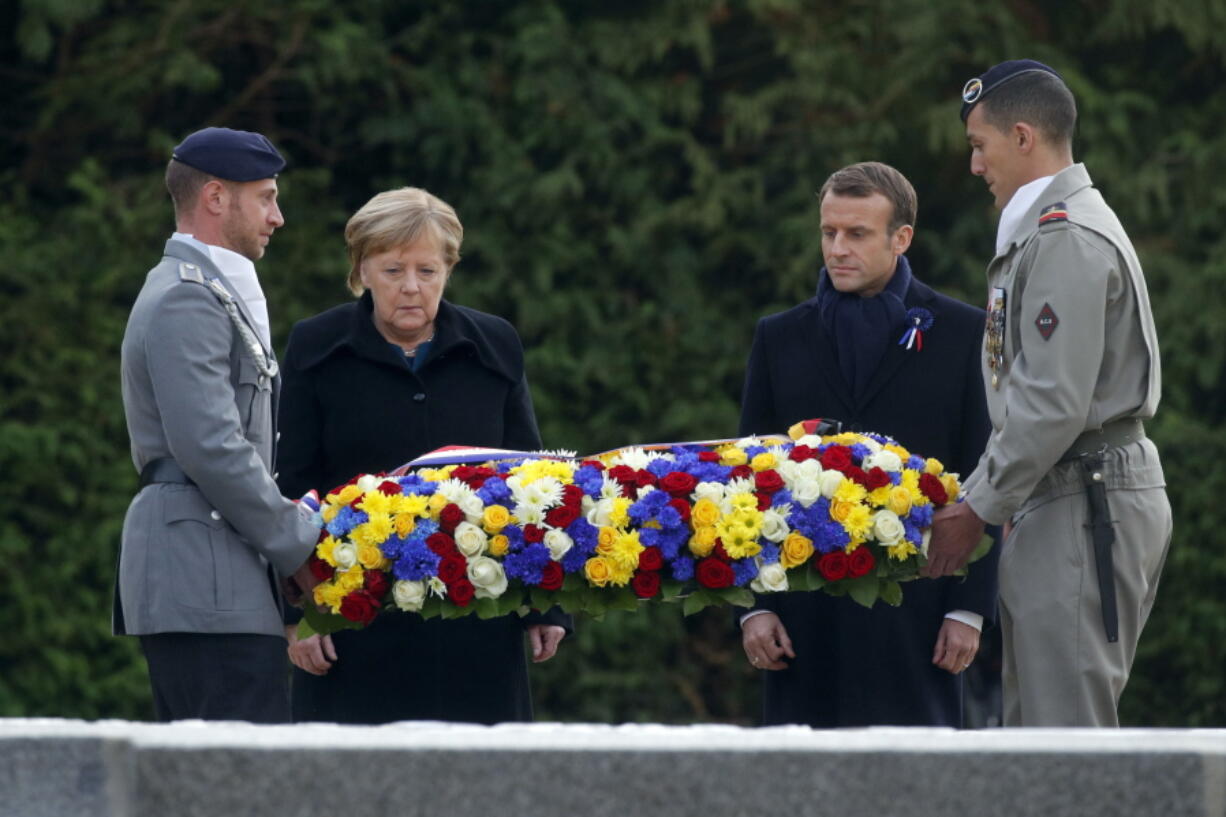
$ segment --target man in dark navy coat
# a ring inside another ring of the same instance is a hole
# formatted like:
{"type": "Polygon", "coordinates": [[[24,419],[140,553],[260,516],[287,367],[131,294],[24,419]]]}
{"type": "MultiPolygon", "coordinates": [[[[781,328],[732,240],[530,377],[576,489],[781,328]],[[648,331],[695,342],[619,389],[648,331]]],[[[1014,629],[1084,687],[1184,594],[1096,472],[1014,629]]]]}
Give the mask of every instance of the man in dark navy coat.
{"type": "MultiPolygon", "coordinates": [[[[817,296],[788,311],[761,319],[756,329],[745,382],[740,432],[744,434],[780,433],[799,420],[816,417],[842,420],[848,429],[889,434],[914,453],[941,460],[950,471],[969,475],[982,452],[989,430],[978,357],[985,312],[934,292],[913,275],[905,254],[913,235],[917,203],[913,186],[894,168],[870,161],[835,171],[820,191],[822,244],[826,266],[821,270],[817,296]]],[[[995,551],[970,566],[969,576],[907,582],[900,608],[879,603],[869,610],[847,597],[835,598],[820,592],[797,592],[759,597],[755,608],[741,618],[743,645],[750,663],[764,671],[764,724],[799,723],[821,728],[872,724],[962,726],[962,675],[978,652],[982,627],[994,619],[997,591],[995,551]]]]}

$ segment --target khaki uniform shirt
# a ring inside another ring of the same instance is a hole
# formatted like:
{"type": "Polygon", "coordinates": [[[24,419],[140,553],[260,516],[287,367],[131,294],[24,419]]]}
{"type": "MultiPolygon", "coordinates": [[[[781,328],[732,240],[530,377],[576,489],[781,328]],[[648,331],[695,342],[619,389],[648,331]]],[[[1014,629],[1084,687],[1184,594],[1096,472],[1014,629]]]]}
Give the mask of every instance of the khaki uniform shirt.
{"type": "Polygon", "coordinates": [[[988,268],[988,324],[984,342],[983,373],[993,430],[979,464],[966,482],[967,500],[979,516],[992,525],[1007,522],[1082,432],[1096,430],[1115,419],[1152,417],[1158,404],[1161,378],[1157,340],[1147,290],[1139,261],[1122,225],[1097,191],[1083,165],[1077,163],[1057,173],[988,268]]]}

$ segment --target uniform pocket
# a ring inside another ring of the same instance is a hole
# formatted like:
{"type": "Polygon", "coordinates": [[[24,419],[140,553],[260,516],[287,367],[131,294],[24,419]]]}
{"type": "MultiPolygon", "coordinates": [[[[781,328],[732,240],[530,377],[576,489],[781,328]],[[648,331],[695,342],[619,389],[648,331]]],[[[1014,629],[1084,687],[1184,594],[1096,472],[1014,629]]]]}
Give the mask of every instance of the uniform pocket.
{"type": "Polygon", "coordinates": [[[161,554],[162,569],[151,578],[155,581],[165,581],[172,590],[175,602],[183,606],[201,609],[218,609],[220,576],[217,548],[225,523],[197,489],[189,487],[162,489],[163,515],[167,540],[157,549],[161,554]]]}
{"type": "Polygon", "coordinates": [[[247,439],[258,442],[267,440],[271,433],[271,401],[272,379],[262,373],[248,351],[244,350],[238,361],[236,393],[236,401],[244,434],[247,439]]]}

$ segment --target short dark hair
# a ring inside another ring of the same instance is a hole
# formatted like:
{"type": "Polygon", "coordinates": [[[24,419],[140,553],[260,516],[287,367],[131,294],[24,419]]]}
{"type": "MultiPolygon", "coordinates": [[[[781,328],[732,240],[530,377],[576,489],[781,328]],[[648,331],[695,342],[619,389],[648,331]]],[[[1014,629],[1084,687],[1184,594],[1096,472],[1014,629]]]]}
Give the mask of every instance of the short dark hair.
{"type": "Polygon", "coordinates": [[[1077,108],[1072,92],[1058,76],[1042,71],[1026,72],[1001,85],[978,103],[984,110],[984,120],[1001,132],[1008,132],[1017,122],[1024,122],[1034,127],[1050,142],[1060,145],[1071,145],[1077,121],[1077,108]]]}
{"type": "Polygon", "coordinates": [[[191,211],[201,190],[206,183],[218,178],[172,158],[167,165],[165,177],[166,187],[172,199],[176,216],[181,216],[191,211]]]}
{"type": "Polygon", "coordinates": [[[883,195],[893,205],[889,228],[891,234],[904,225],[914,226],[917,214],[917,196],[913,187],[903,174],[891,166],[878,162],[862,162],[847,166],[833,173],[823,184],[818,196],[819,204],[829,192],[836,195],[862,198],[877,194],[883,195]]]}

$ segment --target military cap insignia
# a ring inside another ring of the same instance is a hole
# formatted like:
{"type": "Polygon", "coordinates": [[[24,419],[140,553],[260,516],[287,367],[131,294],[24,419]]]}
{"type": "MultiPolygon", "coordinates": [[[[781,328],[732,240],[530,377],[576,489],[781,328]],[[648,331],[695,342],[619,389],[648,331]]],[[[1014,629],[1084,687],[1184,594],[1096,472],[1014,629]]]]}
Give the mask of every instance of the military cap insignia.
{"type": "Polygon", "coordinates": [[[1045,341],[1049,339],[1058,326],[1059,320],[1055,312],[1052,308],[1049,303],[1045,303],[1035,321],[1035,324],[1040,334],[1045,341]]]}
{"type": "Polygon", "coordinates": [[[1068,212],[1064,202],[1058,202],[1045,207],[1041,210],[1038,221],[1040,226],[1050,223],[1064,221],[1068,221],[1068,212]]]}

